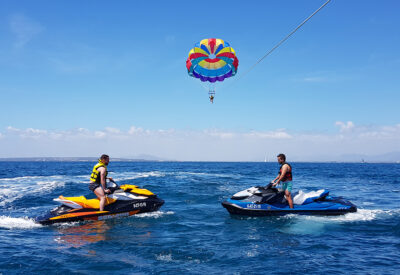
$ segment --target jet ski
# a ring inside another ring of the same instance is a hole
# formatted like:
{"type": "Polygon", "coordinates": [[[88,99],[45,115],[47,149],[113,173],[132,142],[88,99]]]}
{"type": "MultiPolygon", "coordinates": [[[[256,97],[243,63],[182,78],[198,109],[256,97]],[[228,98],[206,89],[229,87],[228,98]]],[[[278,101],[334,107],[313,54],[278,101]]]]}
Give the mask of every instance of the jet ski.
{"type": "Polygon", "coordinates": [[[251,216],[266,216],[292,214],[313,215],[340,215],[357,211],[357,207],[349,201],[341,197],[331,197],[328,190],[321,190],[305,193],[301,191],[294,193],[292,196],[294,207],[290,208],[284,195],[284,191],[280,191],[270,184],[265,187],[258,186],[249,188],[235,194],[229,199],[223,202],[222,205],[224,207],[232,214],[251,216]]]}
{"type": "Polygon", "coordinates": [[[127,184],[119,186],[114,182],[113,183],[109,182],[106,187],[112,192],[106,196],[106,203],[103,211],[99,211],[100,202],[98,198],[92,199],[88,199],[84,196],[76,197],[67,197],[61,196],[53,200],[62,204],[45,215],[36,218],[36,222],[45,225],[63,222],[71,222],[89,220],[104,220],[112,218],[128,216],[141,213],[157,211],[165,202],[147,189],[142,189],[135,185],[131,185],[127,184]]]}

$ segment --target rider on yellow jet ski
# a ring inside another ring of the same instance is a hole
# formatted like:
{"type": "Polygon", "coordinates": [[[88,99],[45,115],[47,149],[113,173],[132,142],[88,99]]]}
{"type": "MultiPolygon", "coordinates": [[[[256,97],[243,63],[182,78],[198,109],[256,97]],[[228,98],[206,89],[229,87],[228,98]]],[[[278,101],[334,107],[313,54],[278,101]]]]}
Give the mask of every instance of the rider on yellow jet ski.
{"type": "Polygon", "coordinates": [[[110,192],[106,185],[106,179],[113,181],[111,177],[107,178],[107,166],[109,163],[109,156],[105,154],[103,154],[100,158],[98,163],[93,167],[92,173],[90,179],[91,182],[89,186],[89,189],[94,192],[99,199],[100,201],[100,205],[99,210],[103,212],[106,200],[106,195],[104,194],[109,194],[110,192]]]}

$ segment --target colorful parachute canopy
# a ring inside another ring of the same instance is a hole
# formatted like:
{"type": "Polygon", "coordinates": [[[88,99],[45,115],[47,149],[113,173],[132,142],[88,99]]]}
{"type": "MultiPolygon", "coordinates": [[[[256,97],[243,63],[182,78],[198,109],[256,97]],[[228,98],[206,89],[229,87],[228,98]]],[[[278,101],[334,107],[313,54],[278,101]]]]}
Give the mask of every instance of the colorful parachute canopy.
{"type": "Polygon", "coordinates": [[[186,65],[189,75],[193,77],[198,78],[203,82],[207,81],[213,83],[217,81],[222,81],[226,78],[233,76],[236,74],[239,62],[234,50],[228,43],[221,39],[210,38],[212,39],[204,39],[199,43],[195,44],[194,48],[190,50],[186,65]]]}

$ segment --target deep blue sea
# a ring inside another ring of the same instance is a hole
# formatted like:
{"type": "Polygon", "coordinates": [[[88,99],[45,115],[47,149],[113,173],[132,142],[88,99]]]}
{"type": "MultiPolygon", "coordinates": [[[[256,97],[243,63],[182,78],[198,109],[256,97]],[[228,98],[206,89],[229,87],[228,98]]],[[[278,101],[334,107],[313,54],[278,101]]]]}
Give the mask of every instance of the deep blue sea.
{"type": "Polygon", "coordinates": [[[49,226],[36,225],[32,218],[50,210],[57,205],[52,199],[62,195],[95,197],[88,189],[88,179],[94,162],[0,162],[0,274],[38,274],[57,273],[92,274],[96,272],[119,274],[174,274],[178,273],[201,274],[332,274],[338,273],[365,274],[400,274],[400,164],[340,163],[293,163],[294,190],[310,191],[327,188],[333,195],[345,197],[358,206],[358,212],[336,217],[290,215],[281,217],[267,217],[255,218],[232,216],[221,206],[221,202],[240,190],[257,185],[265,185],[276,176],[279,167],[278,163],[157,162],[115,162],[111,161],[109,167],[110,174],[119,184],[130,183],[149,189],[165,200],[164,206],[157,212],[103,221],[72,223],[49,226]]]}

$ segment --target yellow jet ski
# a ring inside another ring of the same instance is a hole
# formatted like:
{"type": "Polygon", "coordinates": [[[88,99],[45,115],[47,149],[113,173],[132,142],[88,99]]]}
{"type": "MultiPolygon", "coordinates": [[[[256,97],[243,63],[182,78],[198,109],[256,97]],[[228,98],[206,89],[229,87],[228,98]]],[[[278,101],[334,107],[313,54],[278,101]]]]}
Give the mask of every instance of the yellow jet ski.
{"type": "Polygon", "coordinates": [[[111,194],[108,194],[106,198],[106,204],[103,211],[99,211],[99,206],[100,202],[98,198],[92,199],[88,199],[84,196],[76,197],[70,197],[58,196],[60,197],[53,200],[62,204],[47,214],[36,218],[37,222],[44,225],[63,222],[71,222],[89,220],[102,220],[119,217],[130,216],[135,214],[156,211],[164,204],[163,200],[157,197],[158,196],[146,189],[142,189],[135,185],[131,185],[127,184],[119,186],[114,183],[111,187],[109,182],[107,188],[111,190],[111,194]]]}

